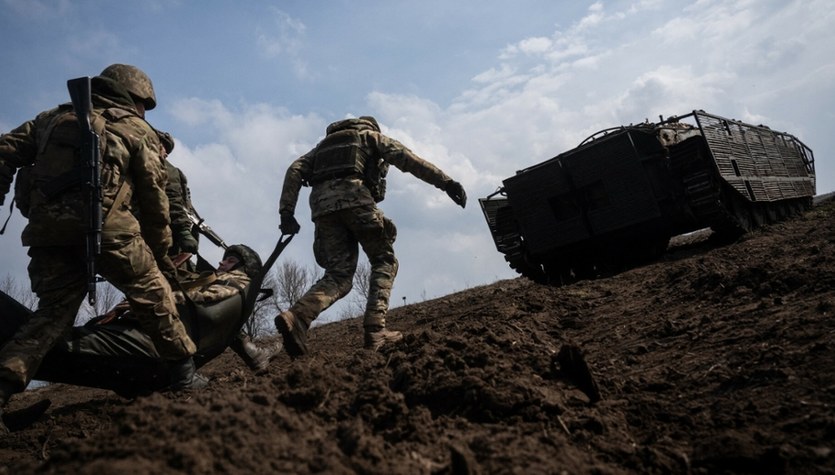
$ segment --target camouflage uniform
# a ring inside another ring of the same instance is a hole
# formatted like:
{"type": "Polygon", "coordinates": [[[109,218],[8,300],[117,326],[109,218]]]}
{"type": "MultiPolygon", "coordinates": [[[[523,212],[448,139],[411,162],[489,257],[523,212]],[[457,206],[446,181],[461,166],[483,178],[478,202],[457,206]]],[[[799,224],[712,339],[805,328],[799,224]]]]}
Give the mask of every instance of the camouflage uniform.
{"type": "MultiPolygon", "coordinates": [[[[172,259],[184,253],[197,254],[199,245],[198,236],[189,214],[196,214],[192,204],[186,176],[179,168],[172,164],[168,157],[175,145],[174,139],[169,133],[157,130],[157,133],[162,145],[162,156],[168,179],[166,183],[165,192],[169,202],[169,216],[171,221],[172,243],[168,253],[172,259]]],[[[195,273],[197,268],[190,259],[179,265],[178,272],[195,273]]]]}
{"type": "Polygon", "coordinates": [[[173,150],[174,142],[169,133],[157,131],[163,145],[165,154],[164,162],[168,179],[165,190],[168,199],[173,243],[169,252],[169,256],[175,256],[183,252],[197,253],[198,241],[190,215],[195,213],[192,204],[186,176],[180,169],[171,163],[167,156],[173,150]]]}
{"type": "MultiPolygon", "coordinates": [[[[301,186],[309,183],[312,187],[309,200],[315,229],[314,252],[317,263],[326,270],[324,274],[288,311],[307,328],[320,313],[350,292],[361,246],[369,260],[371,269],[368,298],[363,320],[366,333],[384,329],[392,286],[398,270],[398,264],[393,248],[396,237],[396,227],[375,204],[383,198],[373,196],[366,177],[353,174],[346,176],[316,177],[314,171],[316,161],[327,137],[315,148],[292,163],[286,174],[279,206],[282,222],[293,215],[301,186]]],[[[376,120],[367,116],[333,123],[328,128],[328,135],[342,131],[353,131],[360,155],[369,163],[380,161],[384,167],[392,165],[442,190],[448,190],[453,183],[463,192],[460,185],[435,166],[419,157],[401,143],[380,133],[376,120]]],[[[285,340],[285,347],[290,348],[285,340]]]]}
{"type": "MultiPolygon", "coordinates": [[[[186,291],[193,302],[208,305],[227,299],[245,290],[251,283],[253,279],[258,278],[260,283],[262,278],[261,274],[263,269],[260,257],[252,248],[241,244],[237,244],[226,247],[223,257],[223,261],[217,271],[212,275],[216,278],[208,284],[196,289],[186,291]],[[235,257],[235,263],[232,267],[228,267],[229,259],[235,257]]],[[[280,342],[261,346],[252,341],[249,335],[242,328],[236,336],[230,343],[230,348],[253,370],[257,373],[267,370],[270,362],[280,353],[282,346],[280,342]]],[[[248,289],[250,293],[259,291],[258,287],[248,289]]],[[[251,319],[251,314],[246,317],[251,319]]]]}
{"type": "MultiPolygon", "coordinates": [[[[158,267],[158,262],[171,264],[166,255],[171,243],[168,202],[164,191],[166,176],[159,153],[160,143],[152,128],[139,116],[132,96],[120,83],[108,77],[98,76],[92,79],[93,99],[93,124],[100,124],[102,149],[101,176],[103,199],[102,251],[96,260],[97,272],[126,294],[132,310],[153,340],[159,354],[169,360],[185,360],[197,350],[179,318],[170,286],[158,267]],[[117,207],[112,207],[121,186],[127,187],[123,199],[117,207]]],[[[73,108],[67,104],[41,114],[0,138],[0,205],[8,191],[16,170],[22,167],[32,167],[26,176],[31,182],[15,190],[24,189],[29,221],[22,235],[23,246],[29,246],[30,263],[28,268],[32,289],[39,298],[39,307],[31,319],[0,352],[0,382],[17,390],[25,388],[45,355],[63,333],[70,329],[86,292],[85,240],[87,204],[82,185],[74,185],[48,199],[43,192],[43,182],[38,180],[38,166],[49,167],[61,146],[78,148],[78,129],[62,133],[54,123],[73,108]]],[[[142,104],[150,110],[155,104],[152,96],[142,104]]]]}
{"type": "MultiPolygon", "coordinates": [[[[166,194],[169,200],[173,243],[168,255],[173,257],[185,252],[197,255],[199,244],[199,235],[189,215],[197,215],[192,204],[185,174],[168,160],[167,155],[172,152],[175,144],[173,137],[169,133],[156,130],[163,146],[168,179],[166,187],[166,194]]],[[[194,303],[205,303],[221,301],[241,292],[250,283],[250,276],[242,270],[233,270],[229,272],[219,272],[212,275],[213,279],[210,284],[186,291],[194,303]]],[[[269,347],[261,347],[253,342],[243,330],[236,335],[230,346],[244,361],[252,369],[259,372],[265,370],[277,352],[275,344],[269,347]]],[[[198,269],[203,265],[209,265],[198,255],[198,265],[194,265],[190,259],[182,263],[178,269],[178,277],[181,282],[201,278],[202,274],[198,274],[198,269]]],[[[230,252],[238,254],[242,247],[247,249],[248,259],[241,257],[241,261],[250,260],[256,263],[260,273],[260,257],[250,248],[240,245],[234,245],[229,247],[224,255],[225,258],[230,252]]],[[[181,291],[174,291],[177,304],[182,304],[186,301],[181,291]]]]}
{"type": "Polygon", "coordinates": [[[166,170],[169,178],[166,188],[166,193],[169,199],[171,224],[173,244],[169,255],[176,255],[182,252],[197,253],[197,240],[193,232],[193,224],[188,214],[192,209],[186,177],[181,170],[172,164],[169,160],[165,160],[166,170]]]}
{"type": "MultiPolygon", "coordinates": [[[[233,296],[241,293],[241,291],[247,287],[251,281],[250,277],[242,270],[233,270],[226,272],[216,272],[207,280],[205,284],[186,289],[186,293],[191,301],[198,304],[208,304],[225,300],[233,296]]],[[[185,297],[182,291],[174,290],[174,296],[177,304],[186,304],[185,297]]]]}

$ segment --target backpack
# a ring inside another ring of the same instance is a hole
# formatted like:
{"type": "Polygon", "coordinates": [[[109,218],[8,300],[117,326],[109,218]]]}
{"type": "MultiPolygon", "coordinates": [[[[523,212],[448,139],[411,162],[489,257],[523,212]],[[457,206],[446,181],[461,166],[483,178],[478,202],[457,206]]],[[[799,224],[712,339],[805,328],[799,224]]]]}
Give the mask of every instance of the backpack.
{"type": "MultiPolygon", "coordinates": [[[[54,201],[71,190],[79,190],[86,182],[86,176],[89,172],[87,168],[86,157],[80,157],[81,133],[77,118],[70,104],[64,104],[46,114],[43,121],[38,121],[36,132],[38,149],[33,165],[19,169],[15,185],[15,201],[23,216],[28,218],[33,207],[54,201]]],[[[106,149],[105,129],[106,121],[102,115],[94,113],[92,117],[92,128],[100,137],[100,157],[104,156],[106,149]]]]}

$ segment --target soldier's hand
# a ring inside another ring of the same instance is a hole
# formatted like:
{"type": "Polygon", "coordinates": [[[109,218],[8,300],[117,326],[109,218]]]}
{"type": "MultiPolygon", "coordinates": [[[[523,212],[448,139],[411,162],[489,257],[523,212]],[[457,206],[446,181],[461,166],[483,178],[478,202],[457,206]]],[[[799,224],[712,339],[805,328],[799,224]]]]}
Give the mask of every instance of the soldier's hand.
{"type": "Polygon", "coordinates": [[[177,237],[177,244],[179,248],[182,252],[186,252],[192,254],[197,254],[198,248],[198,242],[189,230],[185,230],[177,237]]]}
{"type": "Polygon", "coordinates": [[[452,200],[463,208],[465,208],[466,202],[467,200],[466,193],[462,185],[458,182],[454,180],[450,180],[445,187],[445,191],[452,200]]]}
{"type": "Polygon", "coordinates": [[[280,224],[279,228],[283,235],[292,235],[297,234],[300,230],[300,226],[299,224],[293,215],[285,214],[280,216],[280,224]]]}

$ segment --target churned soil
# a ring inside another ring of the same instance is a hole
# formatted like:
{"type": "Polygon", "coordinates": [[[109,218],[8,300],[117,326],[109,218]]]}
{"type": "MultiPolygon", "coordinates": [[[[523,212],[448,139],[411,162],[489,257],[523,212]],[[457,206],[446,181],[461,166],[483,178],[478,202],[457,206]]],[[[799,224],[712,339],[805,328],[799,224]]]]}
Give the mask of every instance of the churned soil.
{"type": "Polygon", "coordinates": [[[265,375],[253,375],[230,350],[201,370],[212,379],[208,389],[192,393],[160,394],[129,400],[107,391],[54,384],[13,397],[10,411],[48,397],[53,404],[35,424],[0,437],[0,473],[368,473],[372,474],[579,473],[615,474],[624,473],[835,473],[835,203],[828,201],[794,219],[750,233],[735,243],[720,245],[696,235],[675,240],[664,260],[607,278],[550,288],[521,278],[501,281],[390,311],[390,328],[403,331],[404,340],[376,354],[362,349],[360,321],[346,320],[313,328],[309,336],[310,355],[295,361],[282,354],[265,375]]]}

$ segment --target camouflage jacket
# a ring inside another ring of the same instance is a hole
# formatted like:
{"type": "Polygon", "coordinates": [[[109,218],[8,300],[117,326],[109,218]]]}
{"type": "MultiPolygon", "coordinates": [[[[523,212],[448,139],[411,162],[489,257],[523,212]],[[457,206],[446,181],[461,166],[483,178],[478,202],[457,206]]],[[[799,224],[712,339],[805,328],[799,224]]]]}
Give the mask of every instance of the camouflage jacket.
{"type": "MultiPolygon", "coordinates": [[[[328,127],[341,129],[352,128],[359,133],[367,156],[381,159],[404,172],[409,173],[425,182],[443,190],[451,178],[431,163],[421,158],[397,140],[388,137],[379,132],[367,122],[361,119],[347,119],[328,127]]],[[[334,179],[312,185],[309,201],[313,219],[339,210],[376,204],[370,192],[360,177],[334,179]]],[[[314,148],[291,164],[286,173],[279,205],[279,214],[295,214],[295,209],[301,187],[309,182],[317,149],[314,148]]]]}
{"type": "MultiPolygon", "coordinates": [[[[171,244],[171,237],[168,199],[165,194],[167,175],[159,154],[160,146],[157,135],[148,123],[138,115],[130,95],[116,83],[106,78],[96,77],[92,79],[93,120],[104,117],[104,133],[100,140],[102,145],[101,176],[103,199],[103,215],[107,217],[102,227],[104,240],[117,238],[121,235],[141,234],[156,256],[163,256],[171,244]],[[125,200],[117,209],[110,210],[122,182],[128,187],[125,200]]],[[[35,177],[30,187],[25,187],[30,198],[29,221],[21,236],[24,246],[57,246],[83,244],[86,230],[86,200],[80,186],[70,189],[50,199],[43,194],[35,177]]],[[[54,119],[67,111],[67,104],[42,113],[8,133],[0,136],[0,204],[8,192],[17,169],[34,165],[36,160],[49,160],[47,139],[50,135],[50,127],[54,119]]]]}
{"type": "Polygon", "coordinates": [[[168,177],[168,181],[166,187],[166,194],[168,198],[171,223],[172,235],[174,241],[172,250],[178,247],[178,241],[179,237],[185,234],[192,234],[193,224],[189,215],[193,210],[186,177],[180,169],[175,166],[167,159],[165,159],[165,165],[168,177]]]}
{"type": "MultiPolygon", "coordinates": [[[[206,304],[221,301],[238,294],[249,285],[251,281],[250,277],[242,270],[233,270],[228,272],[216,272],[215,277],[209,284],[187,290],[188,297],[195,303],[201,303],[206,304]]],[[[181,290],[177,290],[173,292],[177,304],[182,304],[186,302],[181,290]]]]}

